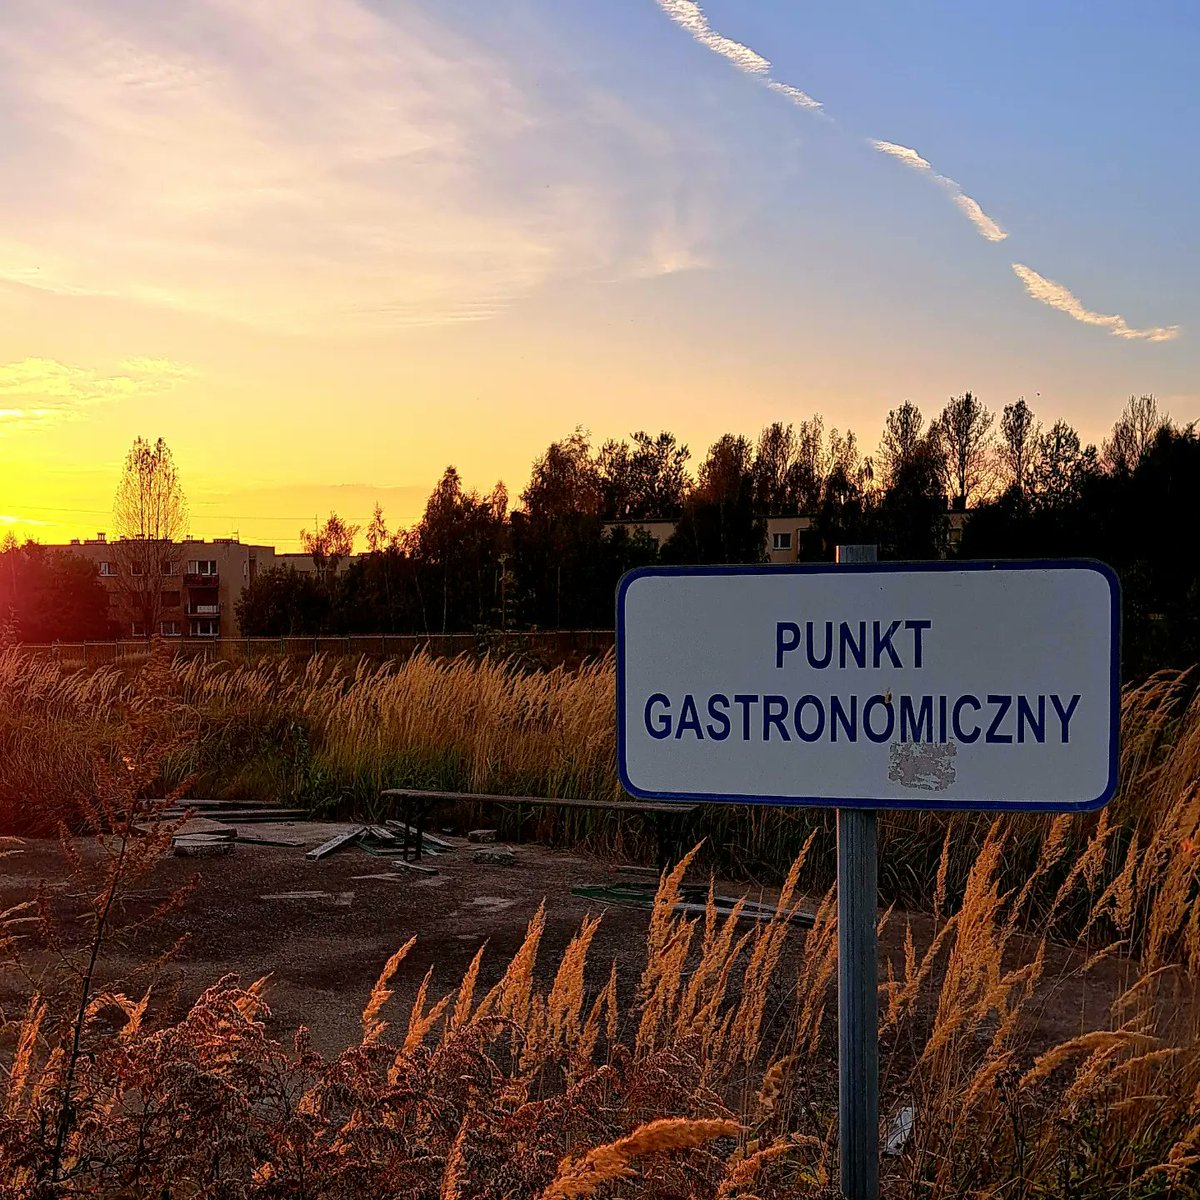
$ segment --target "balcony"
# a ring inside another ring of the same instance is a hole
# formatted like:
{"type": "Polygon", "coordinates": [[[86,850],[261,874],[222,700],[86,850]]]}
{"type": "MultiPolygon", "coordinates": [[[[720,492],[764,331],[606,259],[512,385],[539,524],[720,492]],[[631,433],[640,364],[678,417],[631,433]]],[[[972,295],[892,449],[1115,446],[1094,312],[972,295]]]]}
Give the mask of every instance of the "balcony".
{"type": "Polygon", "coordinates": [[[184,576],[184,585],[190,589],[201,588],[217,588],[219,584],[219,575],[215,572],[211,574],[187,572],[184,576]]]}
{"type": "Polygon", "coordinates": [[[220,613],[220,604],[189,604],[186,609],[186,612],[189,617],[217,617],[220,613]]]}

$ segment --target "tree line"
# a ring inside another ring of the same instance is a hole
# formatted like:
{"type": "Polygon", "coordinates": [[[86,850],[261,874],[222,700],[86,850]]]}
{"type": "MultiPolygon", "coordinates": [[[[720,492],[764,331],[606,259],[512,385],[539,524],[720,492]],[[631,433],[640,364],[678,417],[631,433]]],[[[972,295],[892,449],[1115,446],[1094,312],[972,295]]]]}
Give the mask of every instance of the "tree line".
{"type": "MultiPolygon", "coordinates": [[[[767,558],[767,519],[795,517],[800,561],[829,561],[839,543],[873,542],[884,559],[1094,557],[1114,565],[1124,585],[1124,658],[1130,673],[1200,661],[1200,565],[1192,549],[1200,511],[1200,444],[1195,425],[1174,423],[1151,396],[1131,397],[1100,447],[1088,444],[1062,419],[1044,426],[1023,398],[995,413],[966,391],[929,420],[909,401],[889,412],[875,453],[865,454],[854,432],[828,429],[820,416],[766,426],[755,439],[731,432],[717,438],[693,472],[690,450],[672,434],[640,432],[596,446],[581,428],[552,444],[533,462],[529,481],[513,505],[501,483],[485,495],[465,487],[455,467],[446,469],[412,528],[391,530],[379,506],[364,530],[335,515],[301,537],[313,570],[276,569],[259,574],[236,602],[238,624],[245,636],[324,635],[611,627],[616,582],[630,568],[658,563],[755,563],[767,558]]],[[[116,608],[153,631],[161,596],[156,557],[168,558],[186,529],[186,502],[168,446],[137,439],[128,457],[113,503],[118,592],[111,606],[93,565],[67,552],[8,537],[0,546],[0,641],[80,641],[118,636],[109,614],[116,608]]]]}
{"type": "Polygon", "coordinates": [[[43,546],[30,539],[21,545],[11,530],[0,544],[0,646],[12,642],[75,642],[117,638],[135,624],[149,634],[158,630],[163,611],[162,564],[176,556],[179,543],[187,531],[187,504],[171,450],[161,437],[153,444],[139,436],[129,451],[114,495],[112,556],[114,593],[112,604],[94,563],[68,551],[43,546]]]}
{"type": "Polygon", "coordinates": [[[864,453],[854,432],[828,429],[820,416],[766,426],[754,440],[731,432],[715,440],[693,474],[689,449],[668,431],[595,445],[582,429],[552,444],[533,462],[530,479],[514,506],[500,483],[486,495],[466,488],[454,467],[447,468],[413,528],[391,531],[379,506],[365,531],[335,516],[301,537],[317,568],[311,573],[278,569],[264,573],[243,593],[236,612],[244,635],[259,636],[611,627],[616,582],[628,568],[653,564],[764,562],[768,517],[805,517],[807,528],[797,550],[800,561],[830,561],[838,543],[877,542],[883,559],[1096,557],[1116,567],[1124,587],[1125,661],[1130,673],[1200,661],[1200,564],[1186,546],[1200,519],[1200,439],[1194,426],[1174,423],[1150,396],[1131,397],[1101,446],[1086,444],[1065,420],[1044,426],[1023,398],[995,413],[967,391],[929,421],[911,401],[889,412],[876,453],[864,453]],[[366,553],[352,556],[359,534],[365,537],[366,553]],[[951,545],[953,526],[961,525],[961,540],[951,545]]]}

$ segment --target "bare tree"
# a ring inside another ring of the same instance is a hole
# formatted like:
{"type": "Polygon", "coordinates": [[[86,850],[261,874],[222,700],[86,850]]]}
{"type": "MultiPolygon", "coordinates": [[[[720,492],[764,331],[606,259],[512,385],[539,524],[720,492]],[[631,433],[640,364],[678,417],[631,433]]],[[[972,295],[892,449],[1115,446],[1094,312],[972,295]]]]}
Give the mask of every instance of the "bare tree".
{"type": "Polygon", "coordinates": [[[1159,412],[1156,399],[1152,394],[1136,397],[1131,395],[1114,425],[1110,437],[1103,444],[1102,457],[1105,467],[1115,473],[1131,472],[1137,465],[1146,449],[1152,444],[1159,430],[1170,427],[1170,417],[1159,412]]]}
{"type": "Polygon", "coordinates": [[[832,465],[831,447],[826,444],[823,418],[818,414],[800,422],[796,433],[797,503],[799,511],[810,515],[818,509],[823,495],[824,484],[832,465]]]}
{"type": "Polygon", "coordinates": [[[1024,398],[1020,397],[1017,401],[1005,406],[1001,421],[1001,439],[999,447],[999,456],[1010,485],[1024,493],[1027,487],[1036,447],[1040,439],[1041,429],[1024,398]]]}
{"type": "Polygon", "coordinates": [[[974,496],[987,485],[991,464],[992,428],[995,416],[969,391],[958,397],[952,397],[941,413],[938,424],[948,474],[953,486],[956,505],[965,510],[974,496]]]}
{"type": "Polygon", "coordinates": [[[1076,430],[1060,418],[1048,431],[1039,434],[1031,460],[1029,476],[1029,488],[1035,502],[1046,507],[1064,506],[1076,501],[1086,480],[1099,470],[1099,457],[1094,445],[1083,445],[1076,430]]]}
{"type": "Polygon", "coordinates": [[[188,517],[186,500],[169,447],[161,437],[153,445],[139,436],[127,455],[124,470],[114,498],[113,519],[115,537],[114,552],[118,596],[125,615],[146,639],[157,633],[163,607],[162,586],[164,576],[174,575],[173,554],[187,530],[188,517]]]}
{"type": "Polygon", "coordinates": [[[862,456],[854,431],[848,429],[843,436],[836,428],[830,431],[826,474],[828,481],[836,476],[841,487],[849,486],[865,493],[873,489],[876,485],[874,460],[869,456],[862,456]]]}
{"type": "Polygon", "coordinates": [[[346,522],[335,513],[331,513],[325,523],[312,532],[305,530],[301,531],[300,537],[302,549],[312,557],[317,576],[323,586],[330,587],[342,560],[349,557],[353,552],[354,540],[361,527],[346,522]]]}
{"type": "Polygon", "coordinates": [[[798,477],[797,462],[798,446],[793,426],[775,422],[763,428],[758,439],[753,465],[754,508],[758,515],[785,515],[797,511],[797,487],[798,477]]]}
{"type": "Polygon", "coordinates": [[[885,487],[891,487],[903,469],[914,460],[923,447],[923,417],[918,407],[909,400],[898,408],[889,411],[879,448],[878,457],[885,487]]]}
{"type": "Polygon", "coordinates": [[[371,521],[366,531],[367,546],[370,553],[376,553],[385,550],[390,542],[390,536],[386,524],[381,504],[377,501],[375,505],[371,521]]]}

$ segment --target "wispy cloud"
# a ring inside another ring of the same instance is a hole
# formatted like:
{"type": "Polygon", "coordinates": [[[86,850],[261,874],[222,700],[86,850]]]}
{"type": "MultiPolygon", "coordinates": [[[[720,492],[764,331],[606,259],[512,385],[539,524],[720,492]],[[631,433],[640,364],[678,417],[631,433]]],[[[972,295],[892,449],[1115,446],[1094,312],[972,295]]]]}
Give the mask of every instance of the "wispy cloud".
{"type": "Polygon", "coordinates": [[[0,364],[0,431],[41,427],[74,418],[91,406],[141,396],[162,394],[170,391],[192,374],[190,368],[173,360],[161,358],[137,357],[121,362],[117,370],[108,372],[66,364],[55,359],[31,358],[0,364]]]}
{"type": "Polygon", "coordinates": [[[972,223],[980,234],[989,241],[996,242],[1004,240],[1008,235],[995,221],[984,212],[978,202],[964,192],[957,181],[936,171],[931,163],[910,147],[877,139],[868,139],[871,146],[878,151],[895,158],[910,168],[926,174],[948,194],[956,205],[972,223]]]}
{"type": "Polygon", "coordinates": [[[1069,289],[1054,281],[1047,279],[1023,264],[1013,263],[1012,269],[1021,280],[1028,294],[1033,298],[1072,317],[1082,323],[1107,328],[1112,335],[1129,340],[1143,340],[1153,342],[1171,341],[1178,335],[1179,326],[1140,328],[1131,327],[1123,316],[1104,314],[1087,309],[1069,289]]]}
{"type": "Polygon", "coordinates": [[[0,525],[5,526],[26,525],[30,526],[47,527],[53,523],[47,521],[9,514],[0,513],[0,525]]]}
{"type": "Polygon", "coordinates": [[[562,105],[549,103],[524,64],[517,68],[427,11],[364,1],[188,0],[165,6],[154,0],[5,0],[0,33],[0,106],[7,115],[6,156],[15,183],[0,194],[0,281],[62,294],[117,298],[197,312],[289,333],[358,333],[491,317],[549,281],[581,275],[620,273],[624,259],[640,265],[649,250],[632,244],[660,197],[651,193],[673,166],[636,128],[650,120],[633,111],[618,119],[581,90],[562,105]]]}

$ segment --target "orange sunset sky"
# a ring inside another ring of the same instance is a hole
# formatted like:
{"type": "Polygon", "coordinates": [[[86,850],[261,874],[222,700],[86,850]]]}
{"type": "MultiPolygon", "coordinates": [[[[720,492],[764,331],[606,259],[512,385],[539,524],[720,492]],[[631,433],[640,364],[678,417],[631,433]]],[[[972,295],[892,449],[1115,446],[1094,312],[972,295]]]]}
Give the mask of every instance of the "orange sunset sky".
{"type": "Polygon", "coordinates": [[[912,398],[929,414],[967,388],[996,409],[1024,394],[1042,419],[1064,417],[1098,441],[1130,393],[1152,392],[1179,421],[1199,416],[1200,256],[1194,235],[1197,22],[1159,6],[1090,5],[1088,27],[1029,3],[970,13],[941,3],[902,20],[889,4],[812,6],[640,0],[586,7],[541,0],[320,0],[6,0],[0,11],[0,104],[5,115],[0,221],[0,529],[50,542],[107,530],[121,460],[136,435],[168,440],[190,501],[192,532],[297,547],[299,530],[333,509],[364,524],[379,499],[391,525],[412,523],[446,464],[481,491],[503,479],[515,498],[544,445],[583,424],[598,441],[639,429],[675,431],[699,460],[714,437],[819,413],[873,450],[887,409],[912,398]]]}

